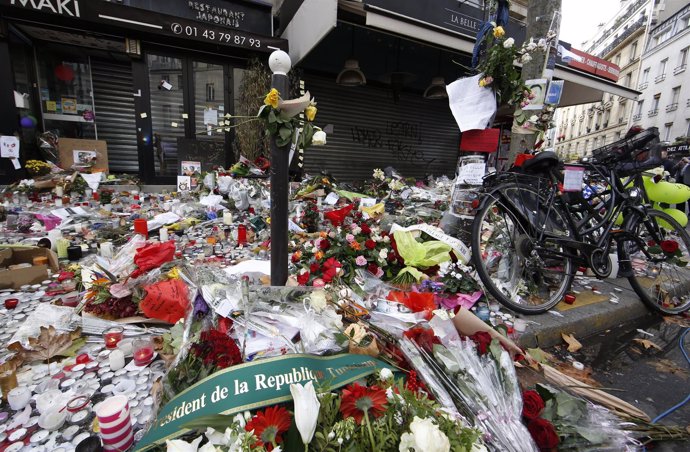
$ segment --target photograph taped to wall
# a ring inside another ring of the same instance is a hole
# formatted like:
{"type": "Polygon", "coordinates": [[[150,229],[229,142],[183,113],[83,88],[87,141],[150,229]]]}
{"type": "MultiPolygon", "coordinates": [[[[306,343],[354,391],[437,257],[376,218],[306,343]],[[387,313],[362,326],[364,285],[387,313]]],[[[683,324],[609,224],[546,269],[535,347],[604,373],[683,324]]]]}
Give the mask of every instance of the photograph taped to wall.
{"type": "Polygon", "coordinates": [[[88,166],[92,165],[97,161],[98,155],[96,151],[80,150],[73,150],[73,159],[74,165],[79,166],[88,166]]]}

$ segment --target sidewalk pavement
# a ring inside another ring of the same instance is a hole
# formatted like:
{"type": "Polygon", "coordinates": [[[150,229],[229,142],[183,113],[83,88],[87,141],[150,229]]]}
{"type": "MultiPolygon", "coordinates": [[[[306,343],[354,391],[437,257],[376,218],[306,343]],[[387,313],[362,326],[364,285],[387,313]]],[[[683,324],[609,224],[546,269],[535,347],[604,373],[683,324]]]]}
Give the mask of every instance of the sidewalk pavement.
{"type": "Polygon", "coordinates": [[[543,314],[529,316],[525,315],[518,316],[528,322],[528,328],[520,337],[518,341],[520,346],[530,348],[540,347],[545,348],[564,343],[560,333],[571,334],[576,338],[580,339],[604,332],[625,323],[647,316],[654,315],[642,302],[630,287],[627,280],[623,278],[599,280],[593,277],[583,277],[577,276],[573,286],[573,292],[577,294],[575,302],[571,305],[562,302],[550,311],[543,314]]]}

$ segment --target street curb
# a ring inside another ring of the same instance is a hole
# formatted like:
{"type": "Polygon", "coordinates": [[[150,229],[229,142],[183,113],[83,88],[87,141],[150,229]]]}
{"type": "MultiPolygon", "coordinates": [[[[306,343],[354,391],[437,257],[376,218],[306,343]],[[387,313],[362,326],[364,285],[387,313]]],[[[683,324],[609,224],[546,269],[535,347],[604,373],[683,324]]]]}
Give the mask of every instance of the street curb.
{"type": "Polygon", "coordinates": [[[619,279],[612,282],[604,281],[597,282],[604,293],[613,292],[615,286],[624,290],[617,294],[620,301],[616,304],[606,301],[575,308],[562,312],[563,318],[549,313],[532,316],[521,317],[531,323],[527,330],[518,340],[519,345],[526,348],[545,348],[564,343],[561,333],[570,334],[577,338],[584,338],[600,333],[624,323],[650,315],[654,315],[642,302],[630,288],[626,280],[619,279]]]}

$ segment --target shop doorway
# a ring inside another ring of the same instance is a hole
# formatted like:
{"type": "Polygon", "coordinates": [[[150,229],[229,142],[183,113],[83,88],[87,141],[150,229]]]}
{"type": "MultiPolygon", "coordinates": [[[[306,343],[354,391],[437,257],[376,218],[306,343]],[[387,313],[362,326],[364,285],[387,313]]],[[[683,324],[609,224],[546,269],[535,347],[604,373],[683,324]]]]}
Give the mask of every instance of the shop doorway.
{"type": "Polygon", "coordinates": [[[199,173],[215,165],[227,166],[232,160],[231,146],[232,129],[226,126],[226,113],[233,111],[233,98],[232,69],[228,64],[184,56],[149,53],[146,57],[150,103],[151,141],[148,152],[143,156],[149,160],[147,167],[153,169],[153,174],[145,175],[146,182],[169,183],[178,175],[199,173]],[[197,162],[202,165],[201,169],[187,162],[197,162]]]}

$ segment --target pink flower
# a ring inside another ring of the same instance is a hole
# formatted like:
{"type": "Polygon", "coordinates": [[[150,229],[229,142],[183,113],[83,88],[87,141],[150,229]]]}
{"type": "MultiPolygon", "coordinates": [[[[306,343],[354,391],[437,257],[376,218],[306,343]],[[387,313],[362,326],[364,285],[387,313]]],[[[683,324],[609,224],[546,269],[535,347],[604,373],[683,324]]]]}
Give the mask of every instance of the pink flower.
{"type": "Polygon", "coordinates": [[[355,239],[354,235],[350,234],[347,234],[346,237],[347,242],[349,242],[349,243],[354,241],[355,239]]]}
{"type": "Polygon", "coordinates": [[[324,279],[318,278],[312,282],[313,287],[324,287],[325,285],[324,279]]]}
{"type": "Polygon", "coordinates": [[[367,264],[367,261],[365,257],[361,255],[358,255],[355,261],[358,266],[363,266],[367,264]]]}
{"type": "Polygon", "coordinates": [[[379,278],[383,276],[384,274],[384,272],[379,266],[376,272],[375,276],[379,278]]]}

